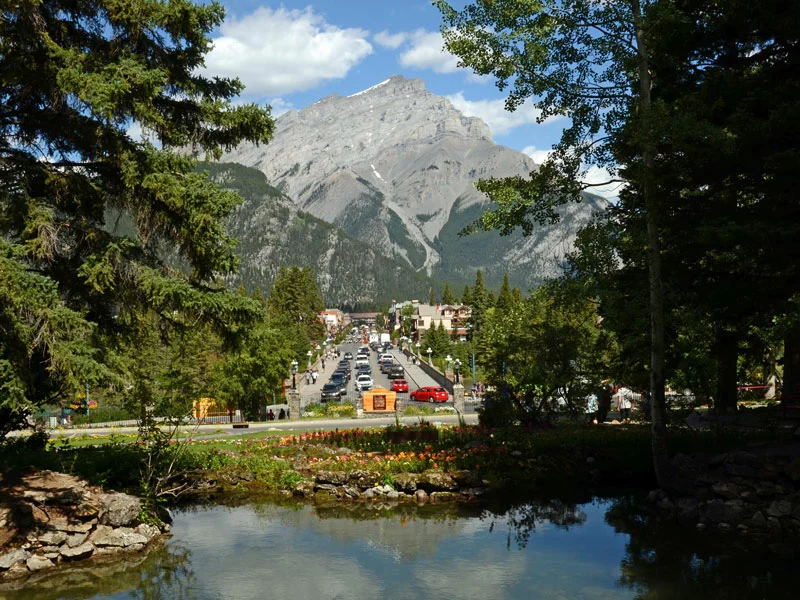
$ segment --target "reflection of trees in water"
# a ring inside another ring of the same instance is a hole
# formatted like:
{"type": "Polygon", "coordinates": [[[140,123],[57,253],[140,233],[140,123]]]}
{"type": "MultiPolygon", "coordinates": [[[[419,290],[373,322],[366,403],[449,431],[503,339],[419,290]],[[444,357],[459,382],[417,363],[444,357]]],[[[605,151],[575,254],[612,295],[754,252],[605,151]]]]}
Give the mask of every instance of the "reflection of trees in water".
{"type": "Polygon", "coordinates": [[[141,584],[131,592],[132,597],[144,600],[181,600],[196,597],[192,592],[195,576],[191,566],[191,550],[185,547],[170,546],[161,548],[140,570],[141,584]]]}
{"type": "Polygon", "coordinates": [[[135,598],[146,600],[181,599],[190,597],[188,592],[194,579],[194,575],[190,567],[191,550],[176,546],[162,546],[146,554],[124,555],[97,561],[60,566],[51,570],[41,571],[20,584],[19,592],[14,592],[7,588],[0,588],[1,598],[25,600],[79,600],[96,596],[128,592],[135,598]]]}
{"type": "Polygon", "coordinates": [[[768,543],[745,535],[731,534],[723,536],[699,532],[660,521],[647,511],[647,507],[629,497],[615,500],[606,514],[606,521],[618,531],[630,535],[621,565],[620,584],[636,592],[637,599],[658,600],[678,598],[685,600],[716,598],[736,600],[771,598],[797,598],[797,573],[800,566],[800,554],[794,547],[768,543]]]}
{"type": "Polygon", "coordinates": [[[511,546],[512,536],[519,548],[527,546],[531,535],[538,525],[549,523],[558,528],[568,530],[571,526],[583,524],[586,520],[586,514],[580,510],[576,503],[558,499],[550,499],[533,502],[519,504],[500,510],[496,507],[483,513],[480,519],[491,521],[490,530],[493,530],[498,519],[504,517],[508,528],[507,547],[511,546]]]}

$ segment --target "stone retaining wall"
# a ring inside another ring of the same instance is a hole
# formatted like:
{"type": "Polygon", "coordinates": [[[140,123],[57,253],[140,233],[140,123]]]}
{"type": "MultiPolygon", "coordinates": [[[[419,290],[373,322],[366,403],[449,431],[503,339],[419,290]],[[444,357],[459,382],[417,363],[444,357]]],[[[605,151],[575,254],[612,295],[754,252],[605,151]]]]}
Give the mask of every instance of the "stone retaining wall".
{"type": "Polygon", "coordinates": [[[140,522],[140,499],[127,494],[106,491],[69,475],[47,471],[0,474],[0,581],[27,577],[31,574],[63,563],[141,551],[162,537],[168,526],[160,527],[140,522]]]}
{"type": "Polygon", "coordinates": [[[698,460],[682,455],[676,456],[671,463],[681,474],[686,486],[682,492],[670,494],[662,490],[651,491],[649,499],[663,514],[687,524],[693,524],[699,529],[736,530],[742,533],[797,536],[800,532],[800,443],[768,444],[718,455],[706,460],[698,460]]]}

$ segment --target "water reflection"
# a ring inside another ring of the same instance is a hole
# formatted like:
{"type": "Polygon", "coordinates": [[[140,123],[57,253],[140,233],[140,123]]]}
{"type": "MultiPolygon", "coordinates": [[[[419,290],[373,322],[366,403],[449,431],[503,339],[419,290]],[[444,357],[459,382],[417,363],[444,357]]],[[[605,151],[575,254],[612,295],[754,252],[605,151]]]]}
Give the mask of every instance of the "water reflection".
{"type": "Polygon", "coordinates": [[[139,562],[60,571],[38,581],[30,580],[21,591],[0,590],[0,600],[28,600],[98,598],[156,600],[174,598],[190,600],[276,598],[416,599],[424,596],[444,599],[523,598],[651,599],[680,598],[793,598],[798,581],[792,570],[799,565],[791,552],[776,563],[774,554],[754,553],[743,542],[716,544],[709,535],[697,536],[661,526],[630,497],[607,500],[555,500],[491,507],[387,505],[283,506],[268,504],[187,508],[176,515],[173,540],[139,562]]]}

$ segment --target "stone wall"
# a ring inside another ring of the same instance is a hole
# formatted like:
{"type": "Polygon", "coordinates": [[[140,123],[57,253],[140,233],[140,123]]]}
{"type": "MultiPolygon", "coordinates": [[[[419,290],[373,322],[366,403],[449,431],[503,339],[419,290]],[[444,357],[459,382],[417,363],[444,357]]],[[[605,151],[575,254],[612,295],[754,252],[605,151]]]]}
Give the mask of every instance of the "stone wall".
{"type": "Polygon", "coordinates": [[[47,471],[0,474],[0,581],[27,577],[31,574],[64,563],[140,551],[161,538],[168,525],[163,528],[140,522],[140,498],[126,494],[106,491],[69,475],[47,471]]]}
{"type": "Polygon", "coordinates": [[[671,464],[681,473],[685,488],[679,493],[669,493],[662,490],[650,492],[649,499],[662,513],[699,529],[736,530],[742,533],[795,536],[800,534],[800,444],[790,442],[786,444],[765,444],[714,456],[703,461],[682,455],[675,456],[671,464]]]}

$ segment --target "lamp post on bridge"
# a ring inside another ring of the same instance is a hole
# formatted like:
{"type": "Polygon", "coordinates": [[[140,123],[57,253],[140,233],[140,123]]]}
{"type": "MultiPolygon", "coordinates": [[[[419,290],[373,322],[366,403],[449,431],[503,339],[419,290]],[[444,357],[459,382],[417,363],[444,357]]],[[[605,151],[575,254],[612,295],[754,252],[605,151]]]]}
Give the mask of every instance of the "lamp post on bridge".
{"type": "Polygon", "coordinates": [[[297,360],[293,359],[291,363],[292,385],[292,389],[295,390],[296,388],[296,375],[298,371],[298,366],[299,364],[297,360]]]}
{"type": "Polygon", "coordinates": [[[455,378],[455,383],[459,383],[459,378],[460,372],[461,362],[457,357],[454,362],[455,378]]]}
{"type": "Polygon", "coordinates": [[[431,347],[429,347],[427,348],[428,360],[428,364],[431,365],[432,363],[432,353],[433,351],[431,347]]]}

